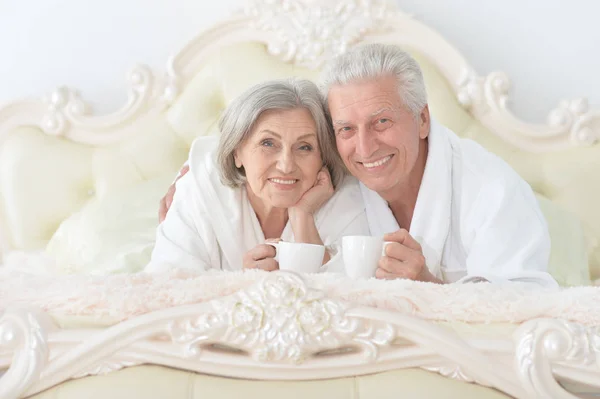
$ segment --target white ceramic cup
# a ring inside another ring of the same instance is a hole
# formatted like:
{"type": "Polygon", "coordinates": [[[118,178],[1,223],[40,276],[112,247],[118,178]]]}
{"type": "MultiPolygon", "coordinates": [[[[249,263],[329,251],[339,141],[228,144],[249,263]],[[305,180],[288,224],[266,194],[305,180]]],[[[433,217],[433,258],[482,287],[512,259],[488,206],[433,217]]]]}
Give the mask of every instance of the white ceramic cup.
{"type": "Polygon", "coordinates": [[[275,259],[279,264],[279,269],[304,273],[318,273],[323,263],[323,259],[325,254],[325,247],[322,245],[303,243],[297,243],[280,241],[278,242],[266,242],[266,244],[273,246],[276,250],[276,255],[275,259]]]}
{"type": "Polygon", "coordinates": [[[378,261],[385,253],[385,246],[391,242],[384,242],[383,237],[365,236],[344,236],[342,239],[343,260],[346,274],[350,277],[356,279],[367,279],[375,276],[375,273],[378,267],[378,261]]]}

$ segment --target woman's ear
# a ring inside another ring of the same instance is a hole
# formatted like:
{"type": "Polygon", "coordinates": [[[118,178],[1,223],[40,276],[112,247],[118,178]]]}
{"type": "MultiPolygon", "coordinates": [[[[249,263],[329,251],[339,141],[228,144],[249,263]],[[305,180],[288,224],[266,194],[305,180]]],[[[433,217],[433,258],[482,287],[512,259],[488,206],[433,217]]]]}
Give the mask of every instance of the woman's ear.
{"type": "Polygon", "coordinates": [[[239,168],[241,168],[243,165],[239,157],[238,152],[236,149],[233,154],[234,158],[234,162],[236,167],[239,168]]]}

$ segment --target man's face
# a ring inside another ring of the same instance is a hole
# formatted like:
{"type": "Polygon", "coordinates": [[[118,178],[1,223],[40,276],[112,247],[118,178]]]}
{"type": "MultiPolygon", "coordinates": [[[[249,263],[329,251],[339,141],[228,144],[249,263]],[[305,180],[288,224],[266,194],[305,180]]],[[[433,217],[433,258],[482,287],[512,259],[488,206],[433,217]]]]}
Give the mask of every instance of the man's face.
{"type": "Polygon", "coordinates": [[[408,181],[419,157],[420,149],[429,132],[429,116],[427,106],[416,119],[404,105],[400,97],[396,77],[390,76],[369,80],[352,82],[344,85],[332,86],[328,94],[328,103],[331,113],[338,151],[350,173],[371,189],[383,195],[398,185],[408,181]]]}

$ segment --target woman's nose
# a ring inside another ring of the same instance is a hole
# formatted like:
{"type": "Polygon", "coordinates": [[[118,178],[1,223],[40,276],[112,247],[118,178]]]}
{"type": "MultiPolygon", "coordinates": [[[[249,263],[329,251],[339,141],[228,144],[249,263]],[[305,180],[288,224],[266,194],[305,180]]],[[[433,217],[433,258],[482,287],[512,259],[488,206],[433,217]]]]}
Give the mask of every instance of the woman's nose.
{"type": "Polygon", "coordinates": [[[283,173],[289,174],[295,171],[296,167],[294,156],[292,152],[288,150],[285,150],[280,153],[277,163],[277,168],[283,173]]]}

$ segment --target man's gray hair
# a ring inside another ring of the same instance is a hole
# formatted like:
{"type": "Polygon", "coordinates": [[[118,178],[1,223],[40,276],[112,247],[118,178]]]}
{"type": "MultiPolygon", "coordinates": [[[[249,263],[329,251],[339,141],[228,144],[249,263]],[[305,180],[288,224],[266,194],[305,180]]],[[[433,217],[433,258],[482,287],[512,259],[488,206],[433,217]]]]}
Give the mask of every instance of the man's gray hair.
{"type": "Polygon", "coordinates": [[[396,45],[374,43],[360,45],[337,57],[329,63],[322,76],[322,84],[321,88],[323,96],[327,99],[329,90],[332,86],[345,84],[357,81],[362,81],[374,79],[385,76],[395,76],[398,83],[399,94],[404,105],[417,117],[427,103],[427,95],[422,72],[418,63],[406,52],[396,45]]]}
{"type": "Polygon", "coordinates": [[[282,110],[304,108],[308,110],[315,122],[317,138],[323,163],[329,170],[333,184],[335,188],[346,172],[345,168],[337,151],[330,117],[326,110],[325,104],[318,87],[315,83],[305,79],[290,78],[263,82],[248,89],[231,102],[224,112],[219,121],[220,136],[217,159],[221,180],[226,185],[233,187],[238,187],[246,182],[245,174],[243,168],[237,168],[235,164],[234,153],[241,143],[249,137],[256,122],[262,113],[269,110],[282,110]]]}

